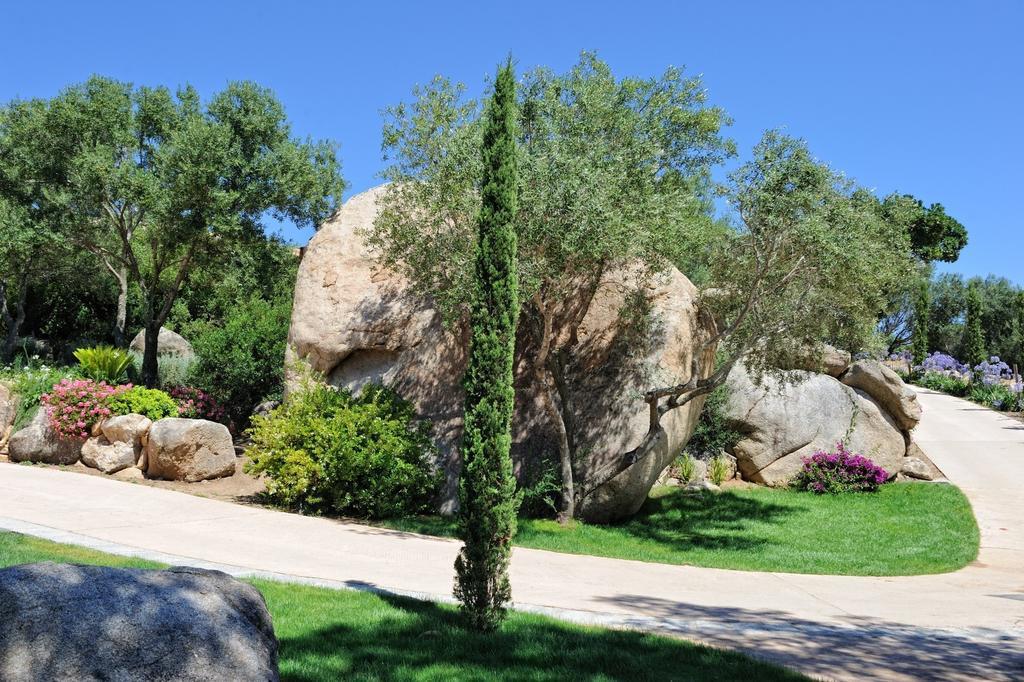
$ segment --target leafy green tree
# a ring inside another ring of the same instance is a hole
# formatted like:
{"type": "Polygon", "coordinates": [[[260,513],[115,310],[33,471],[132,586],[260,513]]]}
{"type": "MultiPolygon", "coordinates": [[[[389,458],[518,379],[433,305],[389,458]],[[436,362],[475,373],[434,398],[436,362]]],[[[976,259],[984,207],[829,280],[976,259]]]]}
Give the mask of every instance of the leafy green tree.
{"type": "Polygon", "coordinates": [[[987,359],[984,331],[982,321],[982,302],[979,285],[973,283],[967,287],[966,306],[966,314],[963,335],[963,359],[971,365],[977,364],[987,359]]]}
{"type": "Polygon", "coordinates": [[[953,262],[957,260],[962,249],[966,246],[968,238],[966,228],[959,222],[947,214],[942,204],[934,203],[925,208],[923,202],[908,194],[901,195],[894,193],[886,198],[880,205],[881,214],[890,223],[908,231],[910,236],[912,252],[923,262],[941,261],[946,262],[953,262]]]}
{"type": "MultiPolygon", "coordinates": [[[[264,216],[271,215],[303,225],[317,225],[335,209],[343,187],[333,146],[327,143],[293,139],[283,108],[270,91],[248,82],[233,83],[203,106],[197,92],[188,85],[173,94],[165,87],[140,87],[95,76],[83,84],[69,87],[50,101],[32,103],[35,136],[9,140],[14,148],[32,151],[13,160],[19,177],[30,177],[42,190],[42,210],[58,219],[69,238],[95,254],[119,283],[118,326],[122,327],[129,283],[138,288],[146,345],[141,378],[150,387],[157,381],[158,332],[171,312],[181,288],[194,272],[217,268],[223,253],[232,242],[262,234],[264,216]]],[[[5,165],[11,156],[0,147],[5,165]]]]}
{"type": "MultiPolygon", "coordinates": [[[[698,253],[685,247],[711,228],[711,166],[733,153],[733,145],[720,136],[728,120],[721,109],[708,105],[701,80],[670,68],[659,78],[616,78],[606,64],[586,52],[577,65],[563,75],[540,67],[525,74],[519,89],[517,137],[520,183],[519,209],[514,220],[521,302],[520,349],[529,348],[531,376],[556,435],[563,490],[560,517],[573,517],[577,495],[578,462],[573,449],[573,397],[564,376],[592,292],[607,272],[641,263],[646,271],[637,275],[637,290],[642,290],[646,276],[698,253]]],[[[452,324],[464,324],[471,299],[482,164],[479,153],[484,127],[478,102],[464,98],[464,88],[439,77],[429,86],[415,90],[415,101],[388,109],[384,132],[385,158],[391,162],[383,174],[391,183],[369,241],[381,251],[384,264],[405,274],[420,292],[431,296],[452,324]]]]}
{"type": "Polygon", "coordinates": [[[493,631],[505,616],[505,605],[511,598],[508,570],[512,539],[515,535],[518,500],[511,458],[511,420],[514,402],[513,365],[519,308],[515,219],[517,207],[516,100],[513,70],[510,62],[498,71],[493,96],[486,112],[482,147],[483,171],[475,262],[475,284],[469,321],[470,333],[468,364],[464,382],[466,394],[460,487],[460,529],[464,545],[457,559],[455,593],[474,628],[493,631]]]}
{"type": "Polygon", "coordinates": [[[927,280],[919,281],[914,303],[912,356],[914,365],[918,365],[922,363],[928,354],[930,305],[929,292],[929,284],[927,280]]]}

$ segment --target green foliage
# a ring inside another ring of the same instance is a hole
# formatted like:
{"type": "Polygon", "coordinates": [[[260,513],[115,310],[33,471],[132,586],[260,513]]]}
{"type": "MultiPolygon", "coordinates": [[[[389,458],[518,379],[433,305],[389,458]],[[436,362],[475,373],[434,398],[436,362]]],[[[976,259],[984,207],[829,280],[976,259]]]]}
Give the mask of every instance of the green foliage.
{"type": "Polygon", "coordinates": [[[963,348],[963,359],[972,366],[983,362],[988,356],[982,323],[982,302],[978,286],[974,285],[968,287],[966,301],[966,317],[964,327],[962,344],[963,348]]]}
{"type": "Polygon", "coordinates": [[[113,415],[140,414],[154,421],[164,418],[179,416],[178,405],[171,396],[159,389],[150,389],[140,386],[136,386],[125,392],[113,396],[106,401],[113,415]]]}
{"type": "MultiPolygon", "coordinates": [[[[156,386],[162,390],[167,391],[175,387],[188,385],[193,372],[193,368],[196,363],[196,357],[162,354],[157,357],[157,375],[156,386]]],[[[143,355],[135,351],[130,351],[133,364],[131,373],[135,378],[142,375],[143,355]]]]}
{"type": "Polygon", "coordinates": [[[727,478],[729,471],[729,467],[728,462],[724,456],[717,455],[708,462],[708,476],[711,482],[720,486],[727,478]]]}
{"type": "MultiPolygon", "coordinates": [[[[642,262],[654,271],[690,257],[694,234],[712,229],[710,167],[734,153],[734,145],[720,136],[729,119],[720,108],[708,105],[705,88],[699,77],[686,77],[680,69],[670,68],[659,78],[616,78],[606,63],[588,52],[566,74],[539,67],[524,74],[518,91],[517,130],[520,205],[514,221],[522,305],[529,306],[536,293],[553,303],[620,264],[642,262]]],[[[482,160],[479,153],[485,123],[479,101],[464,98],[464,88],[440,77],[428,86],[414,91],[414,101],[389,108],[384,133],[385,156],[391,163],[383,174],[391,183],[369,241],[382,251],[385,263],[407,274],[418,289],[433,296],[450,320],[466,313],[472,297],[476,227],[481,201],[482,160]]]]}
{"type": "Polygon", "coordinates": [[[441,479],[433,467],[436,456],[428,424],[416,420],[412,407],[390,390],[374,385],[366,386],[359,397],[319,384],[310,383],[266,417],[257,417],[249,431],[253,441],[246,469],[250,474],[267,476],[267,495],[275,503],[304,512],[342,514],[371,518],[421,513],[430,509],[441,479]]]}
{"type": "Polygon", "coordinates": [[[966,228],[956,220],[945,213],[944,207],[940,204],[934,203],[927,207],[919,200],[910,195],[901,195],[894,193],[886,198],[879,206],[880,212],[884,219],[896,228],[907,231],[910,237],[912,251],[917,258],[924,262],[940,261],[953,262],[957,260],[962,249],[966,246],[968,238],[966,228]]]}
{"type": "Polygon", "coordinates": [[[971,382],[965,396],[970,400],[996,410],[1005,411],[1020,411],[1024,404],[1021,394],[1012,392],[1009,387],[1001,383],[987,384],[980,382],[971,382]]]}
{"type": "MultiPolygon", "coordinates": [[[[7,161],[0,188],[23,206],[32,206],[60,227],[64,237],[99,257],[113,273],[121,273],[139,295],[143,326],[152,334],[165,322],[184,281],[194,272],[220,269],[220,256],[239,240],[250,240],[262,235],[265,215],[290,220],[301,226],[318,224],[335,210],[343,188],[333,144],[293,138],[282,106],[270,90],[249,82],[233,82],[204,105],[194,88],[141,87],[96,76],[82,84],[70,86],[52,99],[10,104],[5,118],[24,111],[17,125],[6,126],[0,136],[0,157],[7,161]]],[[[142,381],[151,386],[157,382],[157,351],[155,339],[151,338],[143,364],[142,381]]]]}
{"type": "Polygon", "coordinates": [[[732,428],[726,417],[725,409],[729,399],[729,387],[723,384],[710,393],[706,399],[693,433],[685,448],[686,452],[691,453],[705,459],[709,459],[716,456],[724,450],[729,450],[739,441],[741,434],[732,428]]]}
{"type": "Polygon", "coordinates": [[[929,286],[927,280],[919,283],[914,302],[912,348],[912,361],[915,366],[921,364],[927,356],[929,351],[928,345],[930,332],[929,327],[930,302],[929,297],[929,286]]]}
{"type": "Polygon", "coordinates": [[[266,399],[279,397],[282,389],[285,348],[290,318],[291,299],[280,298],[270,301],[256,298],[241,301],[225,313],[223,321],[197,322],[190,327],[190,338],[197,355],[196,361],[191,370],[189,383],[202,388],[218,403],[225,408],[229,417],[238,424],[246,423],[254,406],[266,399]]]}
{"type": "Polygon", "coordinates": [[[464,382],[466,393],[461,457],[459,526],[464,545],[455,562],[456,578],[454,592],[474,629],[486,631],[495,629],[506,616],[505,605],[511,598],[508,570],[519,502],[511,458],[511,421],[514,400],[513,365],[519,305],[515,219],[517,210],[516,117],[515,77],[510,63],[498,71],[493,98],[488,106],[482,144],[483,172],[470,327],[468,362],[464,382]]]}
{"type": "Polygon", "coordinates": [[[550,461],[542,460],[534,467],[540,471],[531,476],[522,474],[518,480],[519,514],[520,518],[551,518],[558,512],[558,502],[561,491],[560,475],[556,467],[550,461]]]}
{"type": "Polygon", "coordinates": [[[19,398],[14,430],[18,430],[27,425],[35,415],[40,404],[41,396],[51,391],[53,386],[65,379],[79,378],[77,371],[72,368],[52,367],[36,365],[18,360],[14,365],[7,367],[0,366],[0,379],[9,385],[13,394],[19,398]]]}
{"type": "Polygon", "coordinates": [[[129,352],[106,345],[84,348],[80,348],[74,352],[74,356],[79,363],[81,373],[84,377],[113,384],[119,383],[126,375],[132,364],[132,357],[129,352]]]}
{"type": "Polygon", "coordinates": [[[675,462],[675,467],[679,478],[682,482],[687,483],[692,481],[696,472],[696,460],[689,452],[685,452],[677,458],[675,462]]]}
{"type": "Polygon", "coordinates": [[[915,383],[925,388],[942,392],[959,397],[965,397],[971,387],[971,383],[966,379],[938,372],[927,372],[917,379],[915,383]]]}

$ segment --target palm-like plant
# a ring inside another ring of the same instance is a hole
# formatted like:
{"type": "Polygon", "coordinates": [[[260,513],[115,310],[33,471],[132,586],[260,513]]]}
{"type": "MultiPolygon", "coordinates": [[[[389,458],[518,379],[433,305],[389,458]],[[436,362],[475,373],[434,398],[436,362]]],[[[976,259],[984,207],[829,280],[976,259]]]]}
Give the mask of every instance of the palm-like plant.
{"type": "Polygon", "coordinates": [[[76,349],[74,356],[78,361],[83,375],[97,382],[104,381],[110,384],[119,383],[124,377],[132,363],[132,357],[128,352],[107,345],[76,349]]]}

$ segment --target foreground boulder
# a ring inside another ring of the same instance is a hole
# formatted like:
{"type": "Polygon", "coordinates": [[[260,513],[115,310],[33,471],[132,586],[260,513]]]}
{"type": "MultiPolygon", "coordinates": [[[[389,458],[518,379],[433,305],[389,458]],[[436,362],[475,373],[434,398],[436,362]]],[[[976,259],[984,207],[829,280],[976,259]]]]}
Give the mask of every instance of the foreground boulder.
{"type": "MultiPolygon", "coordinates": [[[[177,333],[165,328],[161,327],[158,334],[158,354],[190,358],[194,357],[194,350],[189,341],[177,333]]],[[[145,353],[145,329],[141,331],[135,336],[130,345],[131,350],[141,354],[145,353]]]]}
{"type": "Polygon", "coordinates": [[[0,438],[13,424],[16,416],[18,399],[6,384],[0,382],[0,438]]]}
{"type": "Polygon", "coordinates": [[[226,426],[209,420],[174,418],[165,418],[155,422],[149,430],[147,443],[144,450],[146,462],[146,474],[151,478],[192,482],[234,475],[236,460],[232,438],[226,426]]]}
{"type": "MultiPolygon", "coordinates": [[[[299,267],[289,336],[288,381],[297,381],[296,358],[322,373],[332,385],[358,390],[369,381],[390,385],[431,422],[447,480],[440,511],[455,510],[459,469],[458,444],[461,436],[466,339],[462,329],[446,327],[430,302],[414,295],[400,275],[381,269],[361,238],[361,232],[371,229],[384,188],[376,188],[351,198],[312,238],[299,267]]],[[[654,381],[667,385],[688,381],[695,336],[707,322],[698,318],[695,287],[679,271],[673,270],[640,290],[657,322],[645,335],[629,334],[622,312],[624,302],[636,293],[636,272],[608,272],[593,295],[565,369],[566,383],[573,397],[573,437],[579,457],[577,479],[583,481],[607,464],[618,463],[644,440],[649,425],[648,408],[640,393],[654,381]]],[[[595,490],[580,502],[580,513],[589,520],[606,521],[636,513],[660,473],[688,441],[704,401],[698,399],[662,418],[665,433],[650,454],[595,490]]],[[[537,471],[557,453],[556,433],[537,392],[542,382],[533,363],[537,351],[522,337],[515,365],[516,406],[513,421],[513,456],[517,472],[537,471]]],[[[555,314],[555,330],[565,329],[565,321],[586,296],[567,296],[555,314]]],[[[702,366],[711,369],[713,350],[702,366]]]]}
{"type": "Polygon", "coordinates": [[[730,396],[725,416],[743,436],[732,450],[744,479],[773,486],[786,486],[802,466],[802,458],[811,456],[817,449],[832,450],[838,441],[845,440],[850,450],[864,455],[893,475],[901,471],[906,445],[904,435],[890,416],[868,394],[845,385],[831,376],[795,370],[786,372],[781,376],[765,376],[758,386],[744,366],[737,366],[728,377],[730,396]]]}
{"type": "Polygon", "coordinates": [[[47,680],[218,680],[262,681],[278,679],[278,644],[264,599],[256,589],[221,572],[184,567],[158,571],[58,564],[47,562],[0,569],[0,679],[12,682],[47,680]]]}
{"type": "Polygon", "coordinates": [[[101,430],[104,437],[111,443],[128,443],[132,448],[135,455],[135,461],[138,461],[148,437],[148,433],[153,423],[150,419],[143,415],[137,414],[130,414],[111,417],[101,424],[101,430]]]}
{"type": "Polygon", "coordinates": [[[907,386],[895,371],[875,360],[860,360],[852,364],[840,378],[843,383],[868,394],[890,414],[902,430],[909,431],[917,425],[921,418],[922,410],[915,392],[907,386]]]}
{"type": "Polygon", "coordinates": [[[85,465],[99,470],[104,473],[112,474],[132,466],[137,462],[134,450],[130,443],[116,441],[112,443],[105,436],[101,435],[96,437],[91,437],[83,444],[81,452],[81,461],[85,465]]]}
{"type": "Polygon", "coordinates": [[[79,460],[83,444],[81,441],[60,439],[50,426],[45,407],[40,407],[29,424],[11,436],[8,445],[8,457],[15,462],[31,462],[64,465],[74,464],[79,460]]]}

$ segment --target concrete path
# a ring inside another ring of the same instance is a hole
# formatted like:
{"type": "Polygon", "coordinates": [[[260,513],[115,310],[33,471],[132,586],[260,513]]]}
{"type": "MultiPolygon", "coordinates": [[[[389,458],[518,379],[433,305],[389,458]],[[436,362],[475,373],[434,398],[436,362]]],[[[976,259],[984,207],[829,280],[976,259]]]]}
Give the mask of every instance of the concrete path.
{"type": "MultiPolygon", "coordinates": [[[[1024,424],[952,397],[921,391],[925,414],[915,439],[940,469],[969,495],[983,532],[979,561],[956,573],[932,576],[885,578],[756,573],[647,563],[515,549],[511,574],[516,607],[579,621],[656,630],[745,651],[826,679],[1024,679],[1024,424]]],[[[238,575],[263,575],[330,586],[376,589],[434,599],[449,600],[457,542],[232,504],[154,488],[44,468],[0,464],[0,527],[119,553],[135,554],[175,563],[216,566],[238,575]]]]}

